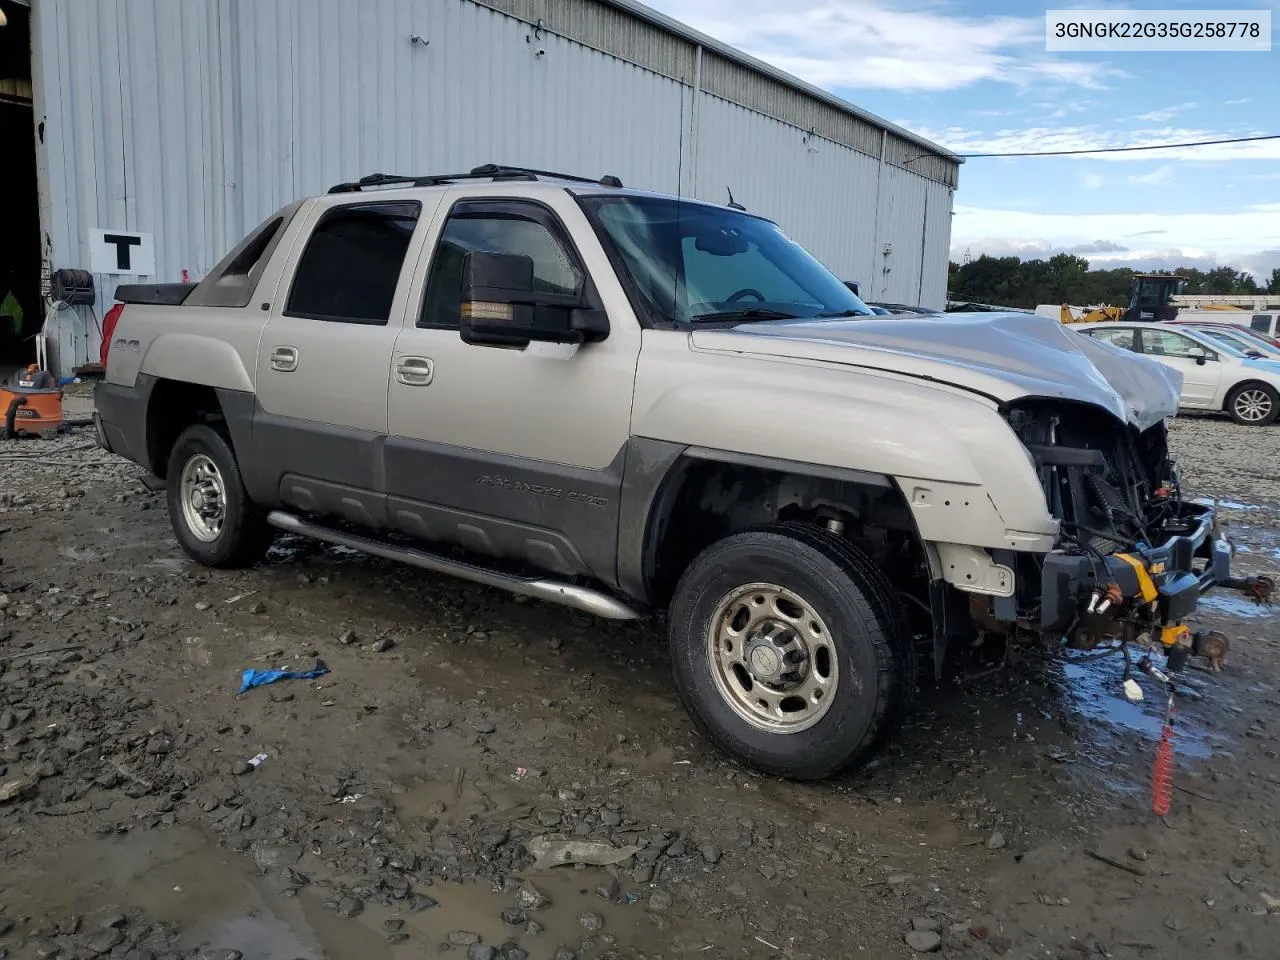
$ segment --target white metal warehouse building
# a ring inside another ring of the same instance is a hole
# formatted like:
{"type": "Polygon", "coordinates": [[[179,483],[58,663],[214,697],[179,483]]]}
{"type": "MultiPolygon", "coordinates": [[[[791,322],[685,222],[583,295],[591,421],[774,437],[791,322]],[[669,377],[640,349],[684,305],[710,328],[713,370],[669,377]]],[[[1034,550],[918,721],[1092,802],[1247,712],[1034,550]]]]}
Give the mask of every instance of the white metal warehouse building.
{"type": "Polygon", "coordinates": [[[34,148],[33,176],[22,169],[0,181],[4,210],[29,210],[39,229],[6,237],[6,263],[35,265],[12,282],[33,291],[60,267],[94,271],[97,305],[55,311],[60,372],[98,357],[98,322],[119,282],[197,280],[251,228],[284,203],[372,172],[455,173],[489,161],[622,179],[625,184],[720,202],[733,199],[775,221],[843,278],[861,282],[864,298],[941,308],[945,300],[952,203],[960,159],[927,141],[628,0],[45,0],[0,0],[9,23],[0,29],[6,59],[0,78],[5,144],[29,137],[34,148]],[[103,234],[131,237],[130,274],[121,273],[103,234]],[[29,38],[28,63],[19,60],[24,30],[29,38]]]}

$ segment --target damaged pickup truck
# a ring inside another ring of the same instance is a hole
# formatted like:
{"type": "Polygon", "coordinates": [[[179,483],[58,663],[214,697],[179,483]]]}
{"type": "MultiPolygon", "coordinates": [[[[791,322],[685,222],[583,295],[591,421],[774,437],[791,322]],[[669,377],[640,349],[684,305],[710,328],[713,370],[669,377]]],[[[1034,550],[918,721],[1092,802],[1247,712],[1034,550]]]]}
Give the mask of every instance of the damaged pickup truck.
{"type": "Polygon", "coordinates": [[[677,692],[709,739],[763,772],[821,779],[868,759],[890,734],[912,700],[921,653],[940,671],[949,646],[985,635],[1053,647],[1124,643],[1167,656],[1171,665],[1221,650],[1182,625],[1206,589],[1228,583],[1231,552],[1210,507],[1185,500],[1166,445],[1166,419],[1178,410],[1177,373],[1039,317],[1001,313],[878,319],[850,289],[769,221],[739,210],[528,169],[488,166],[460,175],[369,177],[286,207],[267,219],[196,285],[126,286],[97,397],[100,443],[164,479],[176,540],[196,562],[225,567],[255,564],[279,532],[312,537],[618,620],[665,614],[677,692]]]}

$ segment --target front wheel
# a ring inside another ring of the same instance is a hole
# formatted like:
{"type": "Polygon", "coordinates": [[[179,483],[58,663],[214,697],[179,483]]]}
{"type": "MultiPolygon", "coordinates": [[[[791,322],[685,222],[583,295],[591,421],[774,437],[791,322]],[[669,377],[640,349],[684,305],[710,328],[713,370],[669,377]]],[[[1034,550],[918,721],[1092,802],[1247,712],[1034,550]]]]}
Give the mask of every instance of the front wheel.
{"type": "Polygon", "coordinates": [[[892,588],[869,559],[841,539],[822,530],[796,524],[777,524],[727,537],[708,548],[691,563],[677,587],[671,609],[670,642],[677,689],[698,726],[717,745],[761,771],[793,779],[812,780],[826,778],[867,760],[901,719],[914,686],[914,648],[892,588]]]}
{"type": "Polygon", "coordinates": [[[262,511],[251,501],[244,487],[235,457],[226,439],[208,425],[198,424],[188,427],[180,434],[170,454],[167,472],[167,498],[170,521],[176,537],[184,552],[199,563],[212,567],[233,568],[249,566],[261,559],[272,542],[273,534],[262,511]]]}
{"type": "Polygon", "coordinates": [[[1280,412],[1280,394],[1271,386],[1258,382],[1242,384],[1233,389],[1227,400],[1226,409],[1234,421],[1241,424],[1253,426],[1264,426],[1274,421],[1280,412]]]}

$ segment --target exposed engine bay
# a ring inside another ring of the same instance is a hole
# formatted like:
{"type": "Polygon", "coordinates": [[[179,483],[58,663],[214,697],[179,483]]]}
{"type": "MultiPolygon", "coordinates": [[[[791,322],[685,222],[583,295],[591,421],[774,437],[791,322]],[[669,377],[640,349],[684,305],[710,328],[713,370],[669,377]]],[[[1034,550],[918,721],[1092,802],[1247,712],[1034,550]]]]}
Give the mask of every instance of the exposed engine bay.
{"type": "Polygon", "coordinates": [[[1217,532],[1213,507],[1182,500],[1178,468],[1169,458],[1166,424],[1162,421],[1141,432],[1086,404],[1039,400],[1012,404],[1004,415],[1034,459],[1050,511],[1062,524],[1058,548],[1046,556],[1016,556],[1018,592],[1010,604],[974,598],[970,613],[982,629],[1009,637],[1086,650],[1109,644],[1128,655],[1129,645],[1164,652],[1172,669],[1179,669],[1191,655],[1203,656],[1217,669],[1227,654],[1226,638],[1218,634],[1193,634],[1182,622],[1202,593],[1218,585],[1241,589],[1260,603],[1269,599],[1272,585],[1266,577],[1242,582],[1229,578],[1230,546],[1217,532]]]}
{"type": "MultiPolygon", "coordinates": [[[[1009,422],[1035,460],[1051,513],[1062,523],[1064,540],[1090,552],[1105,554],[1159,542],[1164,523],[1177,515],[1179,500],[1177,468],[1168,458],[1167,429],[1163,420],[1143,433],[1122,425],[1100,409],[1070,403],[1014,405],[1006,414],[1009,422]]],[[[1167,532],[1185,532],[1185,528],[1175,523],[1167,532]]]]}

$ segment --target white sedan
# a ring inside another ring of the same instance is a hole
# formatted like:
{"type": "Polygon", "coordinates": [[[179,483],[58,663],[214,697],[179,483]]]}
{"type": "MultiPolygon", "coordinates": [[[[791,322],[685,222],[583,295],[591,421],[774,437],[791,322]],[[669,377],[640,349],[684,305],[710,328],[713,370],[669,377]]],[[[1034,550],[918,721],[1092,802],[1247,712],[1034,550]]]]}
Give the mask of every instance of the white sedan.
{"type": "Polygon", "coordinates": [[[1183,377],[1180,405],[1187,410],[1224,410],[1238,423],[1255,426],[1270,424],[1280,413],[1280,360],[1248,357],[1242,347],[1186,326],[1155,323],[1107,322],[1071,325],[1073,330],[1147,356],[1179,371],[1183,377]]]}

